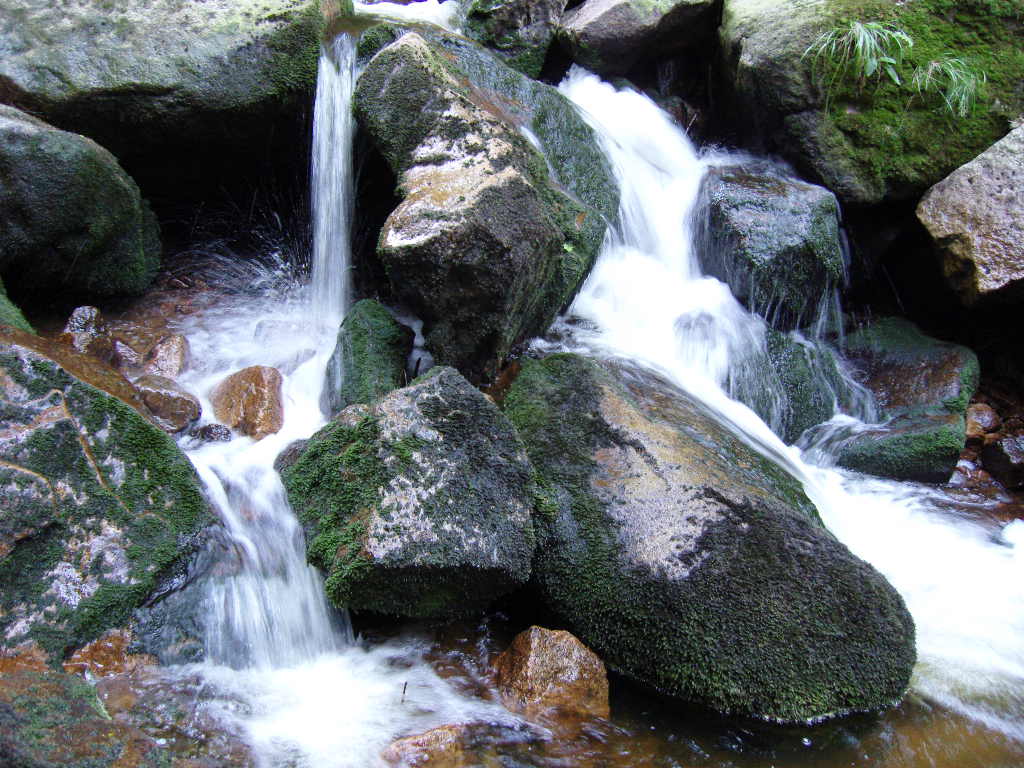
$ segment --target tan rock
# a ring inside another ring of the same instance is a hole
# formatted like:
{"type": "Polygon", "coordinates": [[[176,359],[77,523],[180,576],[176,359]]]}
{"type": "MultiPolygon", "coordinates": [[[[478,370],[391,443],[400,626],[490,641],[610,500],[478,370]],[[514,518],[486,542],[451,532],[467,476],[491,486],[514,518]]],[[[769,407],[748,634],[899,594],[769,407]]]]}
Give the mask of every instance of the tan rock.
{"type": "Polygon", "coordinates": [[[416,768],[472,768],[478,764],[477,756],[469,747],[472,724],[453,724],[438,727],[420,734],[396,740],[381,754],[384,761],[390,765],[399,766],[416,766],[416,768]]]}
{"type": "Polygon", "coordinates": [[[984,403],[974,403],[969,406],[966,413],[966,433],[968,439],[983,439],[986,434],[997,431],[1001,425],[1000,417],[992,407],[984,403]]]}
{"type": "Polygon", "coordinates": [[[536,716],[554,711],[606,718],[610,715],[608,681],[604,665],[600,658],[570,633],[561,630],[555,631],[534,626],[517,635],[510,647],[496,659],[497,681],[504,703],[511,709],[529,716],[536,716]]]}
{"type": "Polygon", "coordinates": [[[186,369],[189,360],[190,350],[187,338],[180,334],[170,334],[157,341],[147,353],[144,360],[145,373],[168,377],[173,379],[178,377],[186,369]]]}
{"type": "Polygon", "coordinates": [[[219,421],[257,440],[279,431],[283,425],[282,376],[275,368],[264,366],[251,366],[229,376],[216,387],[210,396],[216,417],[219,421]]]}
{"type": "Polygon", "coordinates": [[[146,405],[157,419],[160,426],[167,431],[173,433],[180,431],[199,418],[201,414],[201,406],[198,399],[169,378],[157,375],[143,375],[132,382],[141,394],[146,405]]]}

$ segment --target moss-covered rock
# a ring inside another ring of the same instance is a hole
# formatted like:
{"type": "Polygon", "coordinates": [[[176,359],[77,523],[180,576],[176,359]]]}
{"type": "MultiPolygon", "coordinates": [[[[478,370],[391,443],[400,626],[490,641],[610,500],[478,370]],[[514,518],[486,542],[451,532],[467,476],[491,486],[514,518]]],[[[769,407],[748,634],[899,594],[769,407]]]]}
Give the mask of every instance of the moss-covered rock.
{"type": "Polygon", "coordinates": [[[712,169],[704,178],[701,191],[702,203],[698,229],[703,245],[699,250],[703,271],[728,283],[735,296],[751,310],[782,330],[812,323],[825,299],[844,283],[844,268],[839,229],[839,210],[835,196],[826,189],[786,176],[767,167],[726,166],[712,169]]]}
{"type": "Polygon", "coordinates": [[[283,478],[292,505],[307,530],[309,560],[325,572],[327,595],[336,606],[412,617],[435,617],[469,613],[528,581],[535,542],[531,514],[535,490],[530,465],[515,430],[496,406],[451,368],[435,368],[408,387],[391,392],[373,405],[352,405],[308,441],[298,459],[284,468],[283,478]]]}
{"type": "Polygon", "coordinates": [[[2,280],[0,280],[0,324],[5,324],[33,334],[34,330],[25,318],[21,311],[7,296],[2,280]]]}
{"type": "Polygon", "coordinates": [[[192,465],[168,436],[121,400],[78,379],[45,352],[46,344],[29,335],[9,328],[0,328],[0,419],[7,427],[0,437],[0,485],[5,504],[0,529],[0,646],[11,647],[34,639],[56,659],[111,627],[124,625],[169,569],[191,552],[194,537],[211,518],[192,465]]]}
{"type": "Polygon", "coordinates": [[[479,42],[494,51],[510,66],[533,78],[539,77],[567,0],[474,0],[468,11],[465,25],[467,33],[479,42]]]}
{"type": "Polygon", "coordinates": [[[523,437],[546,498],[535,518],[539,536],[534,576],[549,607],[610,666],[665,693],[725,712],[791,722],[883,707],[895,702],[905,691],[915,659],[914,624],[899,595],[873,567],[857,559],[822,526],[813,507],[794,478],[741,442],[688,396],[652,375],[567,354],[527,363],[505,400],[505,409],[523,437]]]}
{"type": "Polygon", "coordinates": [[[365,299],[356,303],[347,313],[339,331],[335,348],[327,365],[323,401],[324,410],[333,414],[355,403],[370,403],[402,385],[405,376],[406,360],[412,348],[413,334],[410,329],[398,323],[386,308],[373,300],[365,299]]]}
{"type": "Polygon", "coordinates": [[[156,220],[134,182],[107,150],[83,136],[61,131],[14,108],[0,105],[0,178],[5,179],[0,191],[0,271],[10,284],[18,283],[22,293],[32,290],[40,292],[67,289],[99,295],[140,293],[150,284],[159,264],[159,233],[156,220]]]}
{"type": "Polygon", "coordinates": [[[978,385],[980,374],[977,356],[970,349],[926,336],[910,322],[899,318],[884,318],[848,336],[844,351],[864,385],[873,392],[887,425],[855,435],[839,452],[838,463],[853,469],[883,476],[929,482],[943,482],[950,477],[966,441],[965,415],[967,406],[978,385]]]}
{"type": "Polygon", "coordinates": [[[454,365],[474,379],[493,372],[517,340],[542,332],[575,293],[597,255],[607,222],[617,211],[618,191],[591,130],[557,91],[523,76],[471,41],[441,31],[408,33],[376,53],[360,78],[355,93],[355,113],[397,175],[403,200],[384,223],[377,249],[395,293],[424,319],[428,347],[441,363],[454,365]],[[532,146],[522,128],[529,128],[545,155],[532,146]]]}

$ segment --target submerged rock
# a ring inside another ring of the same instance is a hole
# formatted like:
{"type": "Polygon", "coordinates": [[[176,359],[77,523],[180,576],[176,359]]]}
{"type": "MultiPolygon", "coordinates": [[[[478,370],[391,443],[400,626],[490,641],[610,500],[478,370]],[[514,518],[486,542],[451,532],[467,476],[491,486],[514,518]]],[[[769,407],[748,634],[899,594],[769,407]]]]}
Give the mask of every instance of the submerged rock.
{"type": "Polygon", "coordinates": [[[617,209],[617,188],[590,131],[567,100],[552,88],[524,77],[472,42],[442,32],[408,33],[379,51],[369,62],[355,89],[355,113],[396,174],[402,201],[385,221],[377,248],[394,292],[424,320],[427,346],[439,363],[453,365],[474,380],[493,373],[516,341],[543,332],[559,310],[571,300],[597,255],[606,225],[617,209]],[[546,153],[547,163],[524,133],[527,128],[546,153]]]}
{"type": "Polygon", "coordinates": [[[924,335],[911,322],[895,318],[884,318],[847,337],[844,353],[855,369],[855,373],[874,394],[882,416],[889,420],[884,428],[861,432],[844,446],[837,457],[840,465],[863,472],[889,477],[927,482],[945,482],[951,475],[966,442],[965,411],[978,385],[980,372],[976,355],[965,347],[940,341],[924,335]]]}
{"type": "Polygon", "coordinates": [[[307,530],[309,560],[325,572],[327,595],[336,606],[414,617],[433,617],[469,613],[528,581],[534,540],[531,512],[534,499],[532,471],[520,441],[508,420],[488,399],[451,368],[435,368],[409,386],[392,392],[372,405],[352,405],[308,441],[299,457],[282,463],[284,481],[292,505],[307,530]]]}
{"type": "Polygon", "coordinates": [[[498,54],[508,65],[533,78],[539,77],[549,48],[552,43],[567,0],[474,0],[467,13],[466,30],[469,35],[498,54]]]}
{"type": "Polygon", "coordinates": [[[639,61],[678,51],[712,34],[717,18],[718,3],[714,0],[587,0],[566,12],[562,19],[559,32],[568,45],[576,61],[588,69],[604,75],[625,74],[639,61]]]}
{"type": "Polygon", "coordinates": [[[703,213],[699,228],[703,247],[698,250],[704,272],[725,281],[739,300],[774,326],[784,330],[812,323],[824,299],[844,283],[844,264],[839,229],[839,210],[835,196],[826,189],[765,169],[736,166],[712,168],[703,179],[701,192],[703,213]]]}
{"type": "MultiPolygon", "coordinates": [[[[193,467],[169,437],[121,400],[86,383],[50,354],[53,345],[15,330],[0,329],[0,389],[3,395],[0,441],[0,481],[5,511],[0,521],[0,650],[34,640],[56,658],[112,628],[126,624],[134,609],[149,597],[163,574],[192,551],[194,536],[211,519],[193,467]]],[[[86,361],[75,370],[100,384],[116,383],[118,374],[89,368],[86,361]]],[[[126,391],[110,386],[128,396],[139,397],[125,381],[126,391]]]]}
{"type": "Polygon", "coordinates": [[[338,333],[336,345],[327,365],[323,397],[325,410],[332,415],[352,404],[372,402],[402,385],[405,376],[406,360],[413,346],[413,332],[397,322],[384,306],[372,300],[364,299],[355,304],[347,313],[338,333]]]}
{"type": "Polygon", "coordinates": [[[10,284],[17,281],[23,293],[72,290],[99,296],[140,293],[150,284],[159,264],[160,243],[157,222],[133,181],[110,152],[86,137],[62,131],[12,107],[0,105],[0,172],[5,180],[0,192],[0,271],[10,284]]]}
{"type": "Polygon", "coordinates": [[[249,437],[259,440],[280,430],[284,421],[282,393],[283,377],[275,368],[264,366],[250,366],[229,376],[215,387],[210,396],[216,417],[219,421],[249,437]]]}
{"type": "Polygon", "coordinates": [[[941,255],[945,278],[966,305],[971,305],[982,300],[1020,300],[1024,286],[1024,161],[1024,126],[1015,129],[989,149],[930,188],[917,206],[917,216],[928,231],[941,255]]]}
{"type": "Polygon", "coordinates": [[[522,435],[547,497],[535,518],[539,533],[534,575],[548,606],[611,667],[665,693],[724,712],[783,721],[800,721],[889,706],[905,692],[915,660],[914,626],[900,596],[877,571],[853,555],[825,529],[798,483],[781,468],[751,450],[684,393],[652,375],[571,355],[558,355],[526,364],[505,400],[505,410],[522,435]]]}

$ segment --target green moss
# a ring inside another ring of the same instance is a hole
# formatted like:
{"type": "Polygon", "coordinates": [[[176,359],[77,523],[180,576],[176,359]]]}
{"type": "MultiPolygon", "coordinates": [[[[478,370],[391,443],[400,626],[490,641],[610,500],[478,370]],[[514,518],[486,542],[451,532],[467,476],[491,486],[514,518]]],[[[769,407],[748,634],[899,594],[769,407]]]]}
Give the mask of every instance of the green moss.
{"type": "Polygon", "coordinates": [[[877,476],[931,483],[947,482],[963,449],[966,440],[965,423],[963,416],[947,415],[928,418],[899,418],[890,424],[888,431],[867,433],[858,437],[842,449],[837,460],[841,466],[877,476]]]}
{"type": "Polygon", "coordinates": [[[399,38],[402,32],[401,28],[389,23],[382,23],[373,26],[363,31],[359,38],[357,46],[357,55],[360,60],[367,60],[376,54],[376,53],[399,38]]]}
{"type": "Polygon", "coordinates": [[[33,334],[34,330],[25,318],[20,309],[7,297],[2,280],[0,280],[0,324],[7,324],[33,334]]]}
{"type": "Polygon", "coordinates": [[[308,4],[283,26],[274,32],[267,40],[267,46],[271,52],[270,77],[276,92],[282,97],[297,92],[315,93],[321,41],[325,30],[325,22],[318,0],[308,4]]]}

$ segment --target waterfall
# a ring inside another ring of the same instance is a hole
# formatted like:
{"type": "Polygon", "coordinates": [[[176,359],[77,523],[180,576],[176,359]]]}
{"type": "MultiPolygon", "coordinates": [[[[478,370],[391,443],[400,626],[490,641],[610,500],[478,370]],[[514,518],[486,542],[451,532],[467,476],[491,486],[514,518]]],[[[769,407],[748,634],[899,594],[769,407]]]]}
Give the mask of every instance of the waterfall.
{"type": "Polygon", "coordinates": [[[855,553],[882,571],[902,594],[917,623],[919,661],[911,686],[917,693],[1017,739],[1024,739],[1024,566],[1019,522],[1002,529],[955,512],[940,490],[856,475],[809,464],[796,446],[786,446],[751,409],[729,397],[730,380],[757,363],[764,350],[766,327],[761,319],[747,312],[720,281],[701,275],[693,244],[693,211],[702,177],[707,167],[730,161],[720,154],[698,154],[683,133],[647,98],[630,90],[618,90],[575,68],[560,87],[595,129],[616,173],[622,192],[619,223],[607,236],[598,262],[568,313],[590,322],[564,324],[570,350],[632,359],[662,373],[716,411],[740,438],[800,479],[831,531],[855,553]]]}

